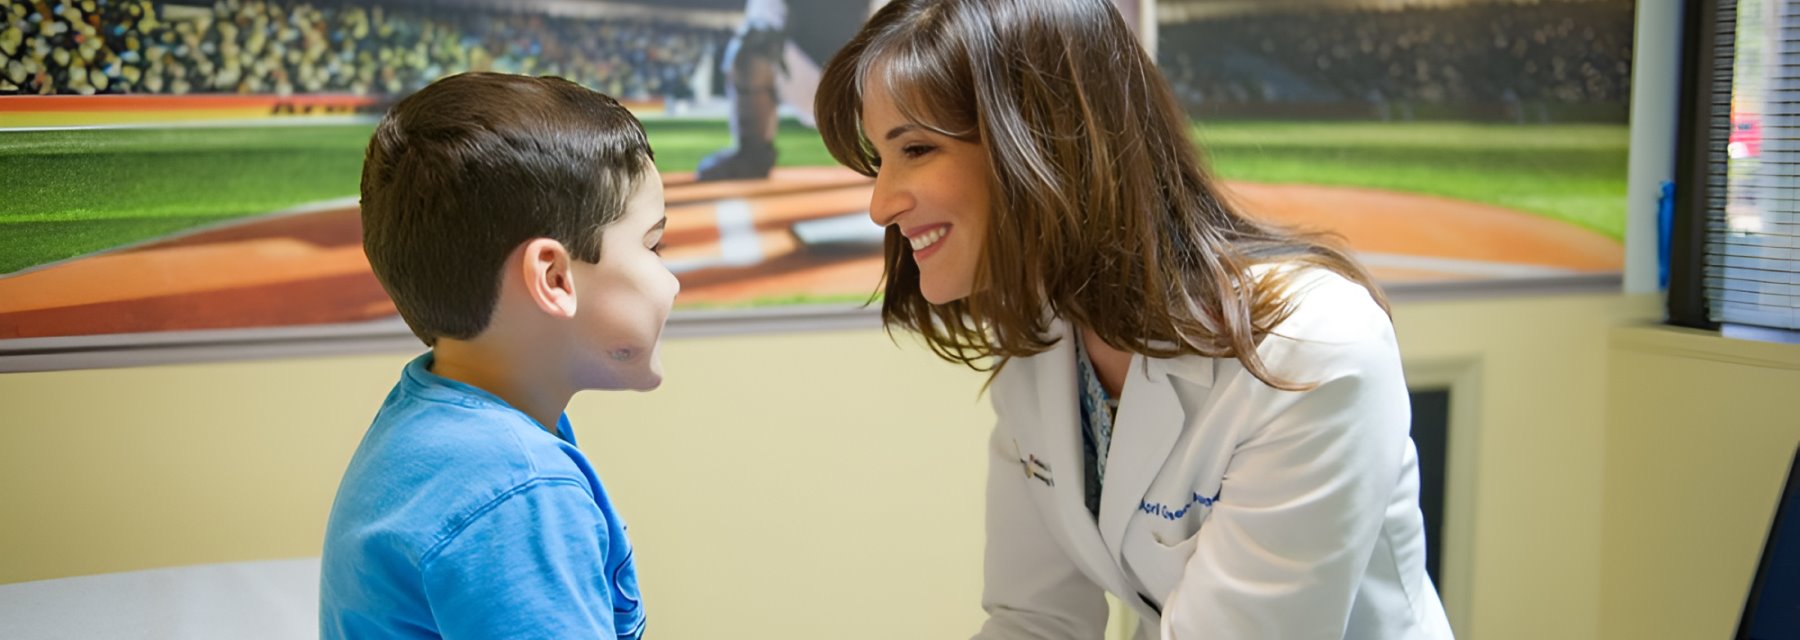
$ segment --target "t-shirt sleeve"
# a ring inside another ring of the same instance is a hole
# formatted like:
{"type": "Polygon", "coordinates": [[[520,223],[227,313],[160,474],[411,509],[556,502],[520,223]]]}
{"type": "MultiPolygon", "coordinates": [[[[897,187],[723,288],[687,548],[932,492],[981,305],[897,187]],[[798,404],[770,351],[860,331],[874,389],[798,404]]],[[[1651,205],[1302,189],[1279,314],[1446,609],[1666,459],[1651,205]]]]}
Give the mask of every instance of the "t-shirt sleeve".
{"type": "Polygon", "coordinates": [[[445,638],[633,638],[635,629],[615,629],[615,620],[637,617],[615,614],[615,606],[637,607],[637,602],[615,602],[609,568],[630,558],[607,559],[609,529],[602,512],[584,486],[572,480],[546,479],[526,484],[491,502],[422,559],[425,592],[440,634],[445,638]]]}

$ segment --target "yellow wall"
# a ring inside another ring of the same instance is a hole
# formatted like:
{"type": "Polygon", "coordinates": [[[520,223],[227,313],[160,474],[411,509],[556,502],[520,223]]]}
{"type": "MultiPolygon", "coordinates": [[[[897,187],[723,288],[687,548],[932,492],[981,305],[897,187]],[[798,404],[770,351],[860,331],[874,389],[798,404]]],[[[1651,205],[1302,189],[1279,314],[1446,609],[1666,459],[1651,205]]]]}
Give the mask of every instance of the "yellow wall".
{"type": "Polygon", "coordinates": [[[1560,296],[1410,303],[1396,307],[1396,323],[1410,380],[1415,387],[1451,382],[1450,473],[1443,547],[1444,597],[1460,639],[1591,639],[1599,630],[1603,433],[1606,334],[1613,325],[1654,312],[1654,301],[1615,295],[1560,296]]]}
{"type": "Polygon", "coordinates": [[[402,358],[385,356],[0,375],[0,582],[208,562],[317,554],[334,473],[338,475],[402,358]]]}
{"type": "Polygon", "coordinates": [[[1800,436],[1800,346],[1727,340],[1702,333],[1663,328],[1620,328],[1611,339],[1605,512],[1606,540],[1603,557],[1604,638],[1620,640],[1732,637],[1788,466],[1800,436]]]}
{"type": "MultiPolygon", "coordinates": [[[[587,393],[569,409],[581,439],[631,528],[657,635],[672,638],[952,638],[978,626],[984,442],[992,411],[976,398],[981,376],[935,362],[923,349],[900,350],[879,331],[671,341],[664,349],[669,380],[655,393],[587,393]]],[[[334,486],[368,421],[409,354],[0,375],[0,583],[196,563],[317,555],[334,486]]]]}
{"type": "MultiPolygon", "coordinates": [[[[898,347],[878,330],[675,340],[665,346],[668,383],[650,394],[585,393],[570,410],[579,433],[631,525],[658,634],[674,638],[749,637],[957,638],[978,626],[982,445],[992,413],[975,395],[982,376],[938,362],[904,338],[898,347]]],[[[335,481],[370,416],[407,354],[0,375],[0,583],[192,563],[315,555],[335,481]]],[[[1613,446],[1633,456],[1659,439],[1621,445],[1608,415],[1609,334],[1620,324],[1655,313],[1655,302],[1609,294],[1401,303],[1396,318],[1410,376],[1419,386],[1454,385],[1451,490],[1445,545],[1446,596],[1462,638],[1593,638],[1602,635],[1602,590],[1619,587],[1618,573],[1601,562],[1633,559],[1612,537],[1612,520],[1646,516],[1606,500],[1606,491],[1675,448],[1645,451],[1646,460],[1607,467],[1613,446]]],[[[1698,424],[1643,410],[1633,431],[1672,432],[1698,424]]],[[[1767,510],[1768,496],[1744,495],[1733,508],[1767,510]]]]}

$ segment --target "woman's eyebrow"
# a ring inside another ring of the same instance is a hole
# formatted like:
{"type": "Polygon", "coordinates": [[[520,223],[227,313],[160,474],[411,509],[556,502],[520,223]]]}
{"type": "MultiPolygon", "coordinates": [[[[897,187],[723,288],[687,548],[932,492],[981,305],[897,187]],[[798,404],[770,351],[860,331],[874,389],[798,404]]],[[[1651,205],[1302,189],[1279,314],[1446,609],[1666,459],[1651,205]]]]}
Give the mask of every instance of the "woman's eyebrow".
{"type": "Polygon", "coordinates": [[[892,140],[912,130],[919,129],[918,125],[910,123],[894,127],[887,132],[884,139],[887,140],[892,140]]]}

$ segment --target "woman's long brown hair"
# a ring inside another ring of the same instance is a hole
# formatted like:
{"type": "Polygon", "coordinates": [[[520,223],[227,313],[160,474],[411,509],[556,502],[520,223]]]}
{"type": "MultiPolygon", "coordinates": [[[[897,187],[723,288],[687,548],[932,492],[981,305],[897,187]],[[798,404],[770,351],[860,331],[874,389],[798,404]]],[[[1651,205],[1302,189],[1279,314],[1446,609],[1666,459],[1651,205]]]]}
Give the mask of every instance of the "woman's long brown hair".
{"type": "Polygon", "coordinates": [[[894,0],[881,9],[827,65],[816,96],[815,113],[825,144],[839,162],[865,175],[875,176],[880,163],[860,124],[863,91],[887,91],[905,117],[943,135],[985,145],[990,159],[991,216],[973,295],[945,305],[932,305],[919,292],[919,270],[905,239],[892,227],[886,236],[883,322],[919,333],[940,357],[981,370],[997,370],[1011,358],[1039,354],[1055,344],[1048,327],[1055,317],[1091,329],[1110,346],[1150,357],[1201,356],[1238,359],[1251,374],[1274,387],[1301,390],[1311,385],[1275,377],[1256,352],[1259,341],[1293,312],[1290,288],[1296,269],[1267,269],[1252,277],[1255,264],[1290,263],[1322,266],[1366,287],[1384,310],[1388,303],[1369,275],[1331,235],[1308,233],[1248,217],[1221,196],[1189,135],[1189,121],[1163,78],[1109,0],[894,0]]]}

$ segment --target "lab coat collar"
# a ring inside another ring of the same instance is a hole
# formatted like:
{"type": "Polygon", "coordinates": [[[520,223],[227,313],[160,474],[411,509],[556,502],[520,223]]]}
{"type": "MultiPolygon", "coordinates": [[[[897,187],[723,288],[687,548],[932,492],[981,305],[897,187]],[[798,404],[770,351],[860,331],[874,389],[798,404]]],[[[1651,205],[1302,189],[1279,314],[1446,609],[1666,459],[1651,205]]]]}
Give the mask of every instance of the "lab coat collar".
{"type": "MultiPolygon", "coordinates": [[[[1145,358],[1136,355],[1133,360],[1133,369],[1141,367],[1147,369],[1147,377],[1152,380],[1167,377],[1179,378],[1191,384],[1210,388],[1213,384],[1216,359],[1199,356],[1184,356],[1172,358],[1145,358]]],[[[1160,342],[1153,345],[1159,348],[1172,345],[1160,342]]]]}
{"type": "MultiPolygon", "coordinates": [[[[1033,357],[1041,365],[1035,367],[1041,426],[1037,433],[1058,480],[1053,488],[1058,505],[1081,505],[1085,503],[1083,478],[1086,471],[1081,442],[1079,407],[1074,339],[1079,339],[1067,323],[1058,321],[1052,324],[1051,333],[1060,338],[1049,350],[1033,357]]],[[[1061,521],[1050,525],[1064,530],[1074,548],[1077,562],[1107,590],[1114,593],[1130,593],[1115,553],[1109,552],[1092,517],[1084,508],[1059,508],[1054,511],[1061,521]]]]}
{"type": "Polygon", "coordinates": [[[1130,519],[1139,509],[1142,498],[1170,455],[1185,426],[1185,412],[1174,387],[1176,377],[1193,380],[1204,372],[1205,384],[1211,383],[1209,358],[1147,359],[1140,355],[1133,355],[1115,419],[1099,516],[1099,531],[1115,565],[1121,565],[1122,542],[1130,519]],[[1197,360],[1207,367],[1183,366],[1182,360],[1197,360]]]}
{"type": "MultiPolygon", "coordinates": [[[[1143,496],[1163,466],[1184,429],[1187,417],[1175,388],[1178,379],[1183,384],[1209,387],[1213,384],[1216,359],[1196,356],[1149,358],[1133,355],[1114,424],[1098,526],[1085,508],[1057,509],[1061,522],[1055,524],[1065,530],[1077,552],[1077,559],[1110,593],[1133,594],[1122,568],[1122,541],[1131,517],[1138,511],[1143,496]]],[[[1061,505],[1084,505],[1084,467],[1074,341],[1080,337],[1071,324],[1058,320],[1051,323],[1048,338],[1059,338],[1049,350],[1034,357],[1043,448],[1057,474],[1056,502],[1061,505]]]]}

